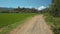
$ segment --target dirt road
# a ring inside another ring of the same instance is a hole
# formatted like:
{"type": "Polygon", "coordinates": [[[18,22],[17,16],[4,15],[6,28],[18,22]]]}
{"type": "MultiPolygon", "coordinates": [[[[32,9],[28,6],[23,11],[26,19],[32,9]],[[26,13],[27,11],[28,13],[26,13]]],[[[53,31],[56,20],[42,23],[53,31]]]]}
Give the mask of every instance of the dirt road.
{"type": "Polygon", "coordinates": [[[11,32],[10,34],[52,34],[52,31],[51,30],[44,20],[43,15],[37,15],[39,16],[32,17],[32,19],[26,21],[26,23],[19,29],[11,32]]]}

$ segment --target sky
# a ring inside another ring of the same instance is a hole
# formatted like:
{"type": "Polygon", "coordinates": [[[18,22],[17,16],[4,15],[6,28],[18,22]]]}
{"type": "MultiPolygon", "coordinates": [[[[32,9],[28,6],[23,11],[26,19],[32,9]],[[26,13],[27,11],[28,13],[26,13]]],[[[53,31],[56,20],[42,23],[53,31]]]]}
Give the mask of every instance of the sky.
{"type": "Polygon", "coordinates": [[[21,7],[32,8],[32,7],[35,8],[40,8],[44,7],[44,8],[49,6],[51,4],[51,0],[0,0],[0,7],[4,7],[15,8],[19,6],[21,7]]]}

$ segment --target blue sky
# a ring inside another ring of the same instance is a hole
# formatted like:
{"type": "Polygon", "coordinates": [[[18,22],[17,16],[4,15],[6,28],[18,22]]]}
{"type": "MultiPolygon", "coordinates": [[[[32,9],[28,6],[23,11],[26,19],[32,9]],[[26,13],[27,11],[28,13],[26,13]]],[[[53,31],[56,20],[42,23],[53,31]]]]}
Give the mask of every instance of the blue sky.
{"type": "Polygon", "coordinates": [[[51,2],[51,0],[0,0],[0,7],[7,7],[14,8],[19,6],[21,7],[25,7],[32,8],[30,7],[37,8],[43,6],[48,7],[51,2]]]}

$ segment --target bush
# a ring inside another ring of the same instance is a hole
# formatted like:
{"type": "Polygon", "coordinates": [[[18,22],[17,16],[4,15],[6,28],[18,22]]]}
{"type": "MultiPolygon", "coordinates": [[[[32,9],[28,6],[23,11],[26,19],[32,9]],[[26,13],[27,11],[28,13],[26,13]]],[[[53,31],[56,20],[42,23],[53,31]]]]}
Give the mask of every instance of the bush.
{"type": "Polygon", "coordinates": [[[52,30],[53,30],[54,34],[60,34],[60,17],[58,18],[57,16],[57,18],[52,16],[48,14],[44,14],[45,17],[46,15],[45,21],[46,19],[46,22],[50,25],[52,30]]]}

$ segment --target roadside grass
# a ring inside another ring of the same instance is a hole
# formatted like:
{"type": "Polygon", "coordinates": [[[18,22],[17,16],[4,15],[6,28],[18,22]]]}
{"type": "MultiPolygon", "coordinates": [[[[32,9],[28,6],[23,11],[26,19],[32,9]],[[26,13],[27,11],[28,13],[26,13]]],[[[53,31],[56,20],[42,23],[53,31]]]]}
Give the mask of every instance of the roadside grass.
{"type": "Polygon", "coordinates": [[[8,32],[15,28],[19,25],[25,22],[23,21],[27,19],[27,18],[37,15],[34,13],[0,13],[0,31],[1,29],[0,34],[8,34],[8,32]]]}
{"type": "Polygon", "coordinates": [[[53,29],[54,34],[60,34],[60,17],[54,17],[50,15],[47,13],[48,14],[44,14],[46,22],[48,23],[49,26],[50,24],[52,31],[53,29]]]}

